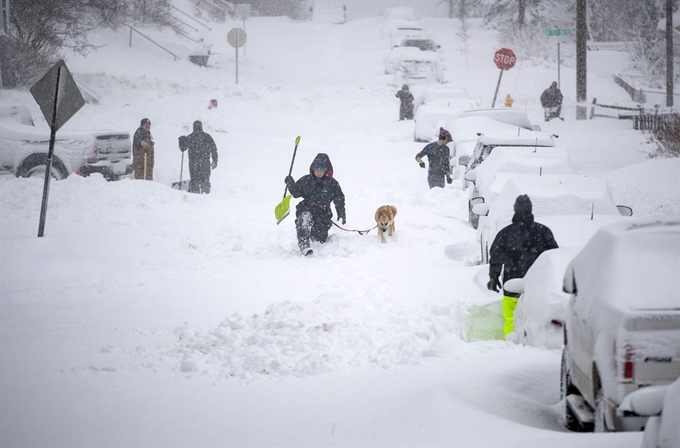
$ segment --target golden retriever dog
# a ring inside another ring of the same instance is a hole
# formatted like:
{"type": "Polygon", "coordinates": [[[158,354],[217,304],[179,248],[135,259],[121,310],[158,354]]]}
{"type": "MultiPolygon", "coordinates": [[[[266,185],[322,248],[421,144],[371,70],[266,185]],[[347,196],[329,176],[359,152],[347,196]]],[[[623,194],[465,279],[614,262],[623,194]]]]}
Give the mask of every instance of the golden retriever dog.
{"type": "Polygon", "coordinates": [[[386,242],[384,235],[387,231],[389,236],[393,236],[395,229],[395,217],[397,213],[397,207],[389,205],[385,205],[378,208],[375,214],[375,220],[377,224],[378,233],[380,237],[382,244],[386,242]]]}

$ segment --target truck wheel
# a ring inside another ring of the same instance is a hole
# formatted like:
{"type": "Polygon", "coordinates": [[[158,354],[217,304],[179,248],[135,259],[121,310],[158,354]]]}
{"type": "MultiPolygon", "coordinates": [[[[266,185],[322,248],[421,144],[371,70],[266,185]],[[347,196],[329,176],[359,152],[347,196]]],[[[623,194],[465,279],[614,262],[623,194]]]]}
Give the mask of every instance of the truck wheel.
{"type": "MultiPolygon", "coordinates": [[[[47,154],[33,154],[25,159],[20,166],[16,173],[17,177],[27,178],[32,177],[44,178],[48,163],[47,154]]],[[[61,180],[68,176],[67,172],[64,168],[60,160],[55,158],[52,163],[51,172],[52,179],[61,180]]]]}
{"type": "Polygon", "coordinates": [[[567,350],[565,346],[562,352],[561,364],[560,387],[560,399],[564,401],[564,425],[568,430],[576,432],[586,432],[589,430],[584,427],[578,419],[576,415],[566,399],[567,395],[580,395],[578,389],[572,385],[567,360],[567,350]]]}
{"type": "Polygon", "coordinates": [[[604,389],[600,388],[597,393],[595,401],[594,432],[602,433],[607,432],[611,432],[607,424],[606,414],[608,412],[603,390],[604,389]]]}

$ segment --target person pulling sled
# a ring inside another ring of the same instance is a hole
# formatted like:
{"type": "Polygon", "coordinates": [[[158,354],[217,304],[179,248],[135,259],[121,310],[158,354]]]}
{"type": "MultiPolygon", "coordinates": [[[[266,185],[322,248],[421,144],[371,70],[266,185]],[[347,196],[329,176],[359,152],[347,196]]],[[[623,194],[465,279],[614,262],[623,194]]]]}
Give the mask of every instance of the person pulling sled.
{"type": "Polygon", "coordinates": [[[545,115],[545,122],[549,121],[553,118],[558,118],[562,121],[561,114],[561,109],[563,100],[563,96],[558,87],[556,82],[553,82],[550,87],[543,92],[540,98],[541,104],[544,109],[545,115]]]}
{"type": "Polygon", "coordinates": [[[333,178],[333,168],[329,157],[323,153],[318,153],[309,167],[309,173],[296,181],[289,175],[284,179],[290,193],[296,198],[302,197],[303,199],[296,207],[296,228],[298,245],[303,255],[310,255],[314,252],[311,248],[311,241],[326,242],[332,222],[333,216],[330,206],[331,201],[335,204],[337,220],[346,225],[345,202],[345,197],[337,180],[333,178]]]}

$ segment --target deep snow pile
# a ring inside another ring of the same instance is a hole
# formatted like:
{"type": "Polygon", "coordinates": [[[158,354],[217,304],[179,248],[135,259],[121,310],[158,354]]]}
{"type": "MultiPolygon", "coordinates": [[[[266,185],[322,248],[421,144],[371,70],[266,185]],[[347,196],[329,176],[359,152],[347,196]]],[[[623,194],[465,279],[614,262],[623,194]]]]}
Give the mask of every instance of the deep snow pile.
{"type": "MultiPolygon", "coordinates": [[[[239,85],[234,84],[234,54],[223,36],[240,21],[214,25],[206,37],[217,43],[208,68],[170,59],[147,48],[127,47],[127,34],[100,30],[91,39],[108,45],[86,58],[70,57],[69,69],[103,95],[99,106],[87,105],[66,125],[73,129],[108,128],[134,130],[143,116],[151,119],[156,145],[155,182],[72,177],[52,184],[45,239],[35,238],[43,183],[38,179],[0,178],[0,391],[0,439],[9,446],[420,446],[615,447],[639,445],[641,434],[583,436],[567,433],[560,424],[559,353],[497,341],[467,342],[467,306],[488,304],[500,298],[485,289],[488,266],[476,266],[480,248],[467,221],[467,193],[455,187],[428,190],[425,173],[413,160],[423,144],[413,142],[413,122],[398,122],[396,90],[381,66],[389,44],[380,38],[381,17],[363,17],[337,27],[281,18],[251,18],[247,54],[239,57],[239,85]],[[301,257],[297,248],[293,215],[276,227],[273,211],[282,195],[295,137],[302,136],[292,176],[303,176],[316,153],[328,152],[347,199],[347,229],[372,228],[375,208],[386,203],[398,206],[396,235],[382,245],[374,232],[364,235],[332,229],[329,243],[315,247],[314,258],[301,257]],[[198,197],[168,187],[181,173],[177,136],[188,133],[194,119],[201,119],[218,144],[220,165],[212,174],[212,194],[198,197]],[[206,109],[212,97],[219,101],[218,109],[206,109]]],[[[554,68],[519,65],[504,76],[502,96],[509,93],[546,132],[555,132],[581,174],[609,176],[616,200],[653,217],[659,212],[648,200],[652,195],[671,212],[680,210],[675,161],[648,159],[644,135],[617,121],[574,122],[574,71],[563,68],[566,122],[543,123],[538,97],[556,76],[554,68]]],[[[473,24],[467,66],[460,56],[456,20],[422,17],[422,22],[443,47],[449,85],[465,88],[482,105],[490,103],[498,73],[491,60],[497,46],[493,32],[473,24]]],[[[604,54],[589,63],[589,88],[601,97],[626,98],[605,69],[619,60],[604,54]]],[[[37,117],[40,112],[28,93],[0,91],[0,102],[27,104],[37,117]]]]}

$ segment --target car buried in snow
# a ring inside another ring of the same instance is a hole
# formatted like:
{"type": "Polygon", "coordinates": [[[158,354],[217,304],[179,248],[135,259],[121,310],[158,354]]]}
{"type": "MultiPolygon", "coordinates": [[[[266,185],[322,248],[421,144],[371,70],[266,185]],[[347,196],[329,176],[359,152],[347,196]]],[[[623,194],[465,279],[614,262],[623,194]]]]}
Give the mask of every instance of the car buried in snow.
{"type": "Polygon", "coordinates": [[[632,208],[615,204],[606,181],[602,178],[588,177],[571,174],[552,174],[548,175],[530,174],[522,174],[508,178],[492,204],[478,203],[472,204],[472,212],[480,216],[477,231],[477,238],[480,244],[481,263],[489,263],[489,254],[492,243],[500,230],[511,224],[514,213],[514,204],[517,197],[526,194],[532,200],[534,220],[548,226],[551,230],[559,246],[583,246],[594,232],[604,225],[625,220],[632,215],[632,208]]]}
{"type": "MultiPolygon", "coordinates": [[[[99,173],[108,180],[117,180],[122,177],[131,175],[133,171],[131,155],[131,141],[129,132],[111,131],[59,131],[56,135],[51,171],[52,178],[59,180],[63,179],[74,173],[84,176],[99,173]]],[[[44,177],[47,170],[50,132],[48,126],[36,126],[29,109],[24,106],[0,106],[0,170],[21,177],[44,177]]]]}
{"type": "Polygon", "coordinates": [[[561,371],[561,394],[564,399],[564,418],[567,429],[578,431],[640,431],[647,423],[647,416],[625,401],[626,397],[645,387],[669,385],[680,377],[680,303],[675,279],[680,271],[680,218],[644,218],[602,227],[568,265],[564,275],[563,290],[570,295],[567,310],[561,371]]]}

